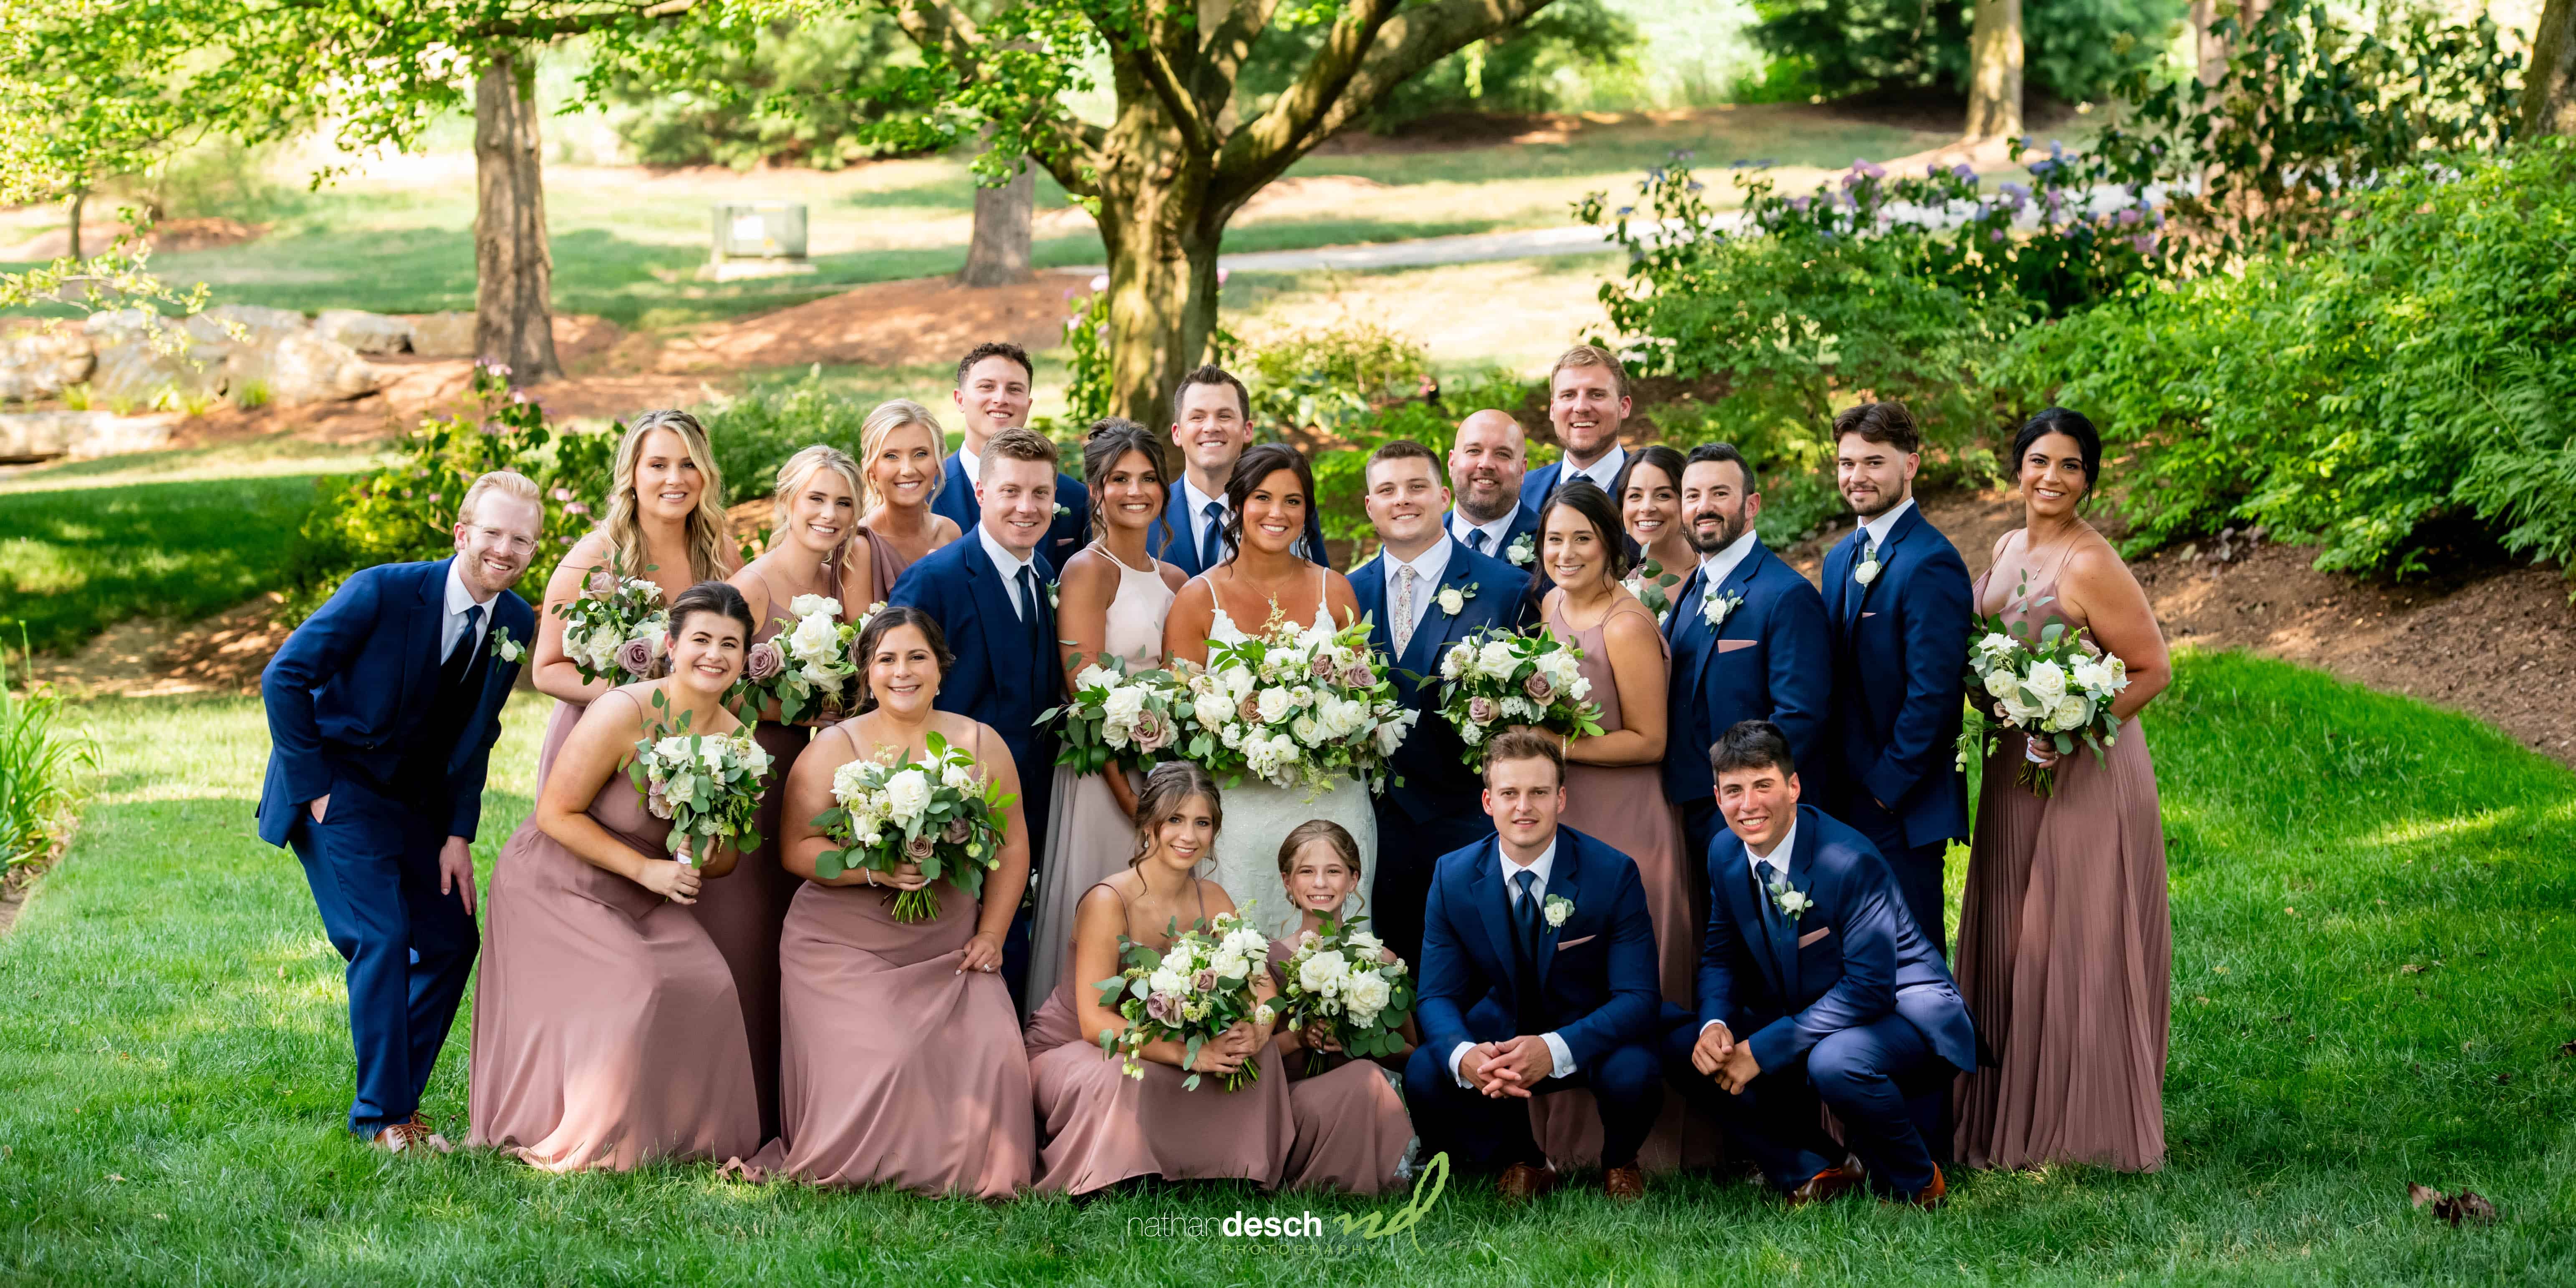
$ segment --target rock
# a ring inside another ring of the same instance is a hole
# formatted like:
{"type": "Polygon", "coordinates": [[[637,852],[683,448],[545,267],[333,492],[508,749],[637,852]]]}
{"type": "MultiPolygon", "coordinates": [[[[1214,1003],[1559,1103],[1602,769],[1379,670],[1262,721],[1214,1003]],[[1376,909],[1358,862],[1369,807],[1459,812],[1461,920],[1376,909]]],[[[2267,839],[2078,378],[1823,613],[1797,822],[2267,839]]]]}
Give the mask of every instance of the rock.
{"type": "Polygon", "coordinates": [[[67,456],[77,459],[156,449],[167,445],[177,416],[170,414],[127,416],[104,411],[47,411],[0,414],[0,460],[29,460],[67,456]]]}
{"type": "Polygon", "coordinates": [[[447,358],[474,357],[475,315],[453,311],[425,315],[414,321],[411,345],[413,353],[421,356],[447,358]]]}
{"type": "Polygon", "coordinates": [[[191,336],[202,342],[217,344],[263,344],[285,334],[307,329],[310,323],[297,311],[243,305],[221,305],[189,317],[185,324],[191,336]],[[233,329],[238,327],[243,334],[237,337],[233,329]]]}
{"type": "Polygon", "coordinates": [[[225,389],[227,360],[232,346],[199,342],[181,326],[135,310],[93,315],[85,325],[98,344],[90,385],[93,398],[121,410],[165,406],[179,399],[216,396],[225,389]]]}
{"type": "Polygon", "coordinates": [[[351,347],[308,330],[285,334],[267,354],[267,381],[270,400],[281,405],[341,401],[372,393],[380,383],[378,372],[351,347]]]}
{"type": "Polygon", "coordinates": [[[63,326],[54,328],[34,327],[0,338],[0,401],[33,401],[54,397],[65,387],[87,379],[95,365],[94,338],[78,328],[63,326]]]}
{"type": "Polygon", "coordinates": [[[313,329],[323,337],[348,346],[358,353],[371,355],[400,353],[412,349],[414,326],[400,318],[355,310],[333,309],[321,311],[314,320],[313,329]]]}

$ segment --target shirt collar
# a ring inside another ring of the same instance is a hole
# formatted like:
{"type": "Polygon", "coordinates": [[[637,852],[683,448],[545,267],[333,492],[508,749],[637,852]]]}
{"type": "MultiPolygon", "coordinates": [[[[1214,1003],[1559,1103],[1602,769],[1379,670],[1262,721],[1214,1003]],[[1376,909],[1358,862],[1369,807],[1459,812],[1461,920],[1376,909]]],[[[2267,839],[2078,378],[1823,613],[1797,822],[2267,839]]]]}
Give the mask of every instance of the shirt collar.
{"type": "Polygon", "coordinates": [[[462,579],[457,561],[465,557],[460,554],[448,561],[445,585],[444,605],[446,613],[451,616],[460,615],[477,604],[489,604],[489,598],[478,600],[462,579]]]}
{"type": "Polygon", "coordinates": [[[1584,477],[1592,480],[1606,492],[1611,492],[1619,471],[1624,465],[1626,459],[1625,446],[1614,441],[1610,450],[1588,467],[1577,469],[1569,460],[1559,479],[1560,484],[1574,477],[1584,477]]]}
{"type": "Polygon", "coordinates": [[[1414,559],[1409,561],[1395,559],[1390,551],[1384,552],[1387,562],[1385,570],[1391,584],[1398,568],[1410,566],[1424,585],[1436,585],[1445,574],[1454,546],[1453,539],[1445,534],[1414,559]]]}
{"type": "Polygon", "coordinates": [[[1547,846],[1536,859],[1525,868],[1516,864],[1501,850],[1499,840],[1497,853],[1503,879],[1507,888],[1516,888],[1516,874],[1524,870],[1537,874],[1533,887],[1534,893],[1543,893],[1550,879],[1562,832],[1553,836],[1547,846]]]}
{"type": "Polygon", "coordinates": [[[1701,567],[1705,586],[1712,588],[1724,582],[1740,565],[1757,539],[1756,531],[1748,526],[1747,530],[1727,546],[1702,560],[1701,567]]]}
{"type": "Polygon", "coordinates": [[[1914,504],[1913,498],[1909,496],[1880,515],[1862,524],[1862,531],[1866,534],[1861,544],[1863,550],[1875,545],[1883,549],[1893,528],[1914,504]]]}
{"type": "Polygon", "coordinates": [[[1013,583],[1021,570],[1030,567],[1034,561],[1034,553],[1025,558],[1012,554],[980,520],[976,526],[976,531],[986,553],[1007,583],[1013,583]]]}
{"type": "Polygon", "coordinates": [[[1210,496],[1199,491],[1185,475],[1181,482],[1187,512],[1194,524],[1203,519],[1205,506],[1212,502],[1224,507],[1225,501],[1222,496],[1210,496]]]}
{"type": "Polygon", "coordinates": [[[980,483],[980,458],[977,453],[961,445],[954,454],[961,467],[961,471],[969,483],[970,487],[980,483]]]}
{"type": "Polygon", "coordinates": [[[1797,818],[1793,809],[1788,829],[1783,834],[1778,844],[1768,857],[1754,857],[1749,845],[1744,847],[1747,866],[1758,878],[1760,863],[1768,862],[1785,877],[1794,852],[1797,818]]]}
{"type": "Polygon", "coordinates": [[[1488,538],[1488,553],[1499,556],[1503,552],[1505,537],[1518,513],[1517,507],[1488,523],[1474,523],[1464,514],[1463,509],[1452,509],[1449,534],[1463,544],[1474,531],[1484,531],[1488,538]]]}

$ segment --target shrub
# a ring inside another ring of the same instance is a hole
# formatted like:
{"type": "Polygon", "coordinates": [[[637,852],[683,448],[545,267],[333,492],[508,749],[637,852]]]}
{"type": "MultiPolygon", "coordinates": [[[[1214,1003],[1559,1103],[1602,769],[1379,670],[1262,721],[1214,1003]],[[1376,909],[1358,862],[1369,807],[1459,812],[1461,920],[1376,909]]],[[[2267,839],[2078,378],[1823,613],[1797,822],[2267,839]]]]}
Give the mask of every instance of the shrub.
{"type": "MultiPolygon", "coordinates": [[[[1819,92],[1838,97],[1879,89],[1933,86],[1964,91],[1970,64],[1968,45],[1974,6],[1966,3],[1932,4],[1919,0],[1754,0],[1753,41],[1789,69],[1769,77],[1780,84],[1813,83],[1819,92]]],[[[2027,83],[2069,101],[2104,99],[2125,76],[2156,66],[2168,48],[2189,6],[2182,0],[2027,0],[2022,9],[2027,83]]]]}
{"type": "Polygon", "coordinates": [[[10,690],[5,654],[0,654],[0,886],[22,879],[48,862],[72,823],[80,770],[97,768],[96,751],[90,740],[64,727],[62,701],[52,690],[32,684],[22,693],[10,690]]]}
{"type": "Polygon", "coordinates": [[[1311,452],[1318,506],[1327,538],[1365,541],[1373,532],[1365,511],[1365,465],[1368,454],[1388,441],[1407,438],[1424,444],[1445,460],[1458,422],[1477,410],[1496,409],[1518,412],[1528,398],[1531,386],[1508,371],[1493,369],[1441,386],[1436,397],[1415,398],[1377,407],[1344,423],[1332,436],[1330,449],[1311,452]]]}
{"type": "Polygon", "coordinates": [[[1348,321],[1341,324],[1293,331],[1248,354],[1244,361],[1253,424],[1274,435],[1285,429],[1340,433],[1382,408],[1426,392],[1433,377],[1427,351],[1418,342],[1367,322],[1348,321]]]}
{"type": "Polygon", "coordinates": [[[801,380],[791,383],[756,386],[738,396],[722,396],[693,409],[705,426],[728,506],[771,494],[776,470],[797,450],[815,443],[827,443],[858,457],[861,449],[861,430],[868,410],[825,387],[817,365],[801,380]]]}
{"type": "Polygon", "coordinates": [[[913,149],[891,146],[869,130],[890,115],[891,69],[919,65],[918,53],[890,14],[867,13],[802,22],[776,21],[747,43],[678,32],[663,43],[693,43],[691,50],[658,50],[640,66],[618,68],[606,76],[602,97],[614,107],[613,126],[641,163],[654,166],[721,165],[744,171],[765,163],[835,171],[855,161],[913,149]],[[692,75],[671,76],[674,64],[692,75]]]}

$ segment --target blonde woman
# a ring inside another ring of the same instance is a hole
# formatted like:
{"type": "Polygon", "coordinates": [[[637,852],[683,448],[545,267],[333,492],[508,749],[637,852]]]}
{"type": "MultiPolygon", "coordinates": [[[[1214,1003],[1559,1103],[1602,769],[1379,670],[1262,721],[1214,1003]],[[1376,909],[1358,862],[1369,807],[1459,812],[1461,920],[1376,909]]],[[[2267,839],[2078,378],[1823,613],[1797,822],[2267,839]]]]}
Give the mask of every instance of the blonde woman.
{"type": "Polygon", "coordinates": [[[578,596],[596,569],[603,578],[612,567],[660,586],[666,604],[695,583],[729,578],[739,563],[721,503],[722,488],[703,425],[687,411],[670,409],[644,412],[628,428],[613,459],[608,511],[598,527],[575,543],[549,577],[529,667],[534,688],[558,700],[541,747],[538,768],[539,791],[556,754],[589,703],[617,686],[607,678],[585,683],[563,649],[563,622],[554,610],[578,596]]]}
{"type": "Polygon", "coordinates": [[[898,399],[881,404],[869,414],[862,426],[862,526],[871,536],[872,575],[881,594],[888,591],[912,563],[961,537],[963,529],[951,519],[932,512],[932,502],[943,486],[944,429],[928,408],[914,401],[898,399]]]}
{"type": "MultiPolygon", "coordinates": [[[[750,1038],[765,1139],[778,1131],[779,936],[796,884],[780,864],[781,813],[789,771],[816,726],[828,725],[845,713],[821,709],[800,713],[800,723],[783,723],[775,706],[743,715],[758,719],[753,736],[773,759],[773,775],[759,807],[757,829],[765,844],[745,855],[737,877],[702,899],[697,913],[732,970],[750,1038]]],[[[852,620],[877,598],[866,540],[857,529],[862,480],[855,460],[837,448],[816,444],[799,450],[775,474],[771,547],[732,576],[757,624],[751,643],[770,642],[795,623],[790,610],[798,596],[815,595],[839,601],[842,621],[852,620]]]]}

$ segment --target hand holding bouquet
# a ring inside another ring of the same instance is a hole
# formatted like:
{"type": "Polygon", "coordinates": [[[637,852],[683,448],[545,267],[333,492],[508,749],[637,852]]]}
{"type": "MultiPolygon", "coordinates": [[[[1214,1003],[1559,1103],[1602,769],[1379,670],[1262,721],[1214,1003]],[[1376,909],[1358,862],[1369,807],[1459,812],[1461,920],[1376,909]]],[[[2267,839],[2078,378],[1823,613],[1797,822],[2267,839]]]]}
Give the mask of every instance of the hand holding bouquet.
{"type": "Polygon", "coordinates": [[[1154,669],[1128,675],[1123,659],[1105,654],[1098,662],[1077,672],[1074,695],[1066,702],[1039,715],[1038,723],[1060,722],[1062,730],[1056,763],[1070,766],[1079,774],[1098,773],[1114,760],[1123,760],[1141,769],[1169,758],[1180,738],[1192,697],[1170,670],[1154,669]]]}
{"type": "Polygon", "coordinates": [[[1315,1039],[1321,1037],[1351,1056],[1370,1058],[1398,1053],[1404,1046],[1400,1031],[1413,1006],[1414,988],[1405,962],[1359,925],[1366,917],[1355,917],[1346,922],[1327,921],[1319,930],[1304,932],[1284,966],[1284,981],[1277,1005],[1288,1027],[1306,1036],[1310,1050],[1309,1073],[1320,1072],[1326,1052],[1315,1039]]]}
{"type": "Polygon", "coordinates": [[[1439,668],[1445,687],[1439,713],[1460,731],[1470,769],[1482,769],[1486,745],[1501,726],[1528,725],[1571,738],[1601,734],[1600,707],[1587,701],[1591,685],[1579,672],[1580,649],[1540,627],[1523,634],[1487,628],[1448,649],[1439,668]]]}
{"type": "Polygon", "coordinates": [[[861,667],[850,652],[868,617],[884,607],[883,601],[871,607],[854,622],[841,622],[841,601],[828,596],[804,595],[793,598],[788,611],[794,624],[770,640],[751,645],[746,654],[744,672],[734,696],[740,709],[756,715],[771,702],[777,703],[781,723],[794,723],[809,711],[831,720],[847,709],[847,689],[861,667]]]}
{"type": "MultiPolygon", "coordinates": [[[[771,758],[743,729],[728,735],[690,734],[688,713],[682,713],[668,735],[638,740],[628,774],[654,817],[672,822],[668,845],[674,857],[695,867],[720,843],[731,841],[739,851],[760,845],[754,822],[757,804],[771,768],[771,758]],[[703,843],[690,846],[692,837],[703,843]]],[[[656,691],[652,702],[657,710],[667,709],[663,696],[656,691]]]]}
{"type": "Polygon", "coordinates": [[[841,766],[833,775],[832,790],[836,805],[811,821],[839,846],[817,856],[816,873],[826,881],[858,868],[890,876],[906,863],[917,867],[926,884],[894,895],[893,916],[906,923],[936,919],[940,901],[933,884],[943,878],[971,897],[980,897],[985,874],[999,864],[1006,808],[1018,798],[1002,792],[967,753],[935,732],[926,736],[927,754],[916,763],[908,751],[890,762],[855,760],[841,766]]]}
{"type": "Polygon", "coordinates": [[[624,576],[613,560],[610,565],[593,567],[585,578],[582,593],[551,610],[564,621],[563,649],[585,683],[605,679],[618,684],[655,677],[665,660],[668,625],[659,585],[649,580],[624,576]]]}
{"type": "Polygon", "coordinates": [[[1247,773],[1284,789],[1304,785],[1312,794],[1345,777],[1356,777],[1378,792],[1385,788],[1382,770],[1419,715],[1399,702],[1384,656],[1371,650],[1364,620],[1340,629],[1299,629],[1275,618],[1262,635],[1240,642],[1213,645],[1206,666],[1181,668],[1189,700],[1178,756],[1200,764],[1230,786],[1247,773]]]}
{"type": "MultiPolygon", "coordinates": [[[[1241,1022],[1264,1026],[1277,1017],[1255,994],[1255,973],[1266,969],[1268,941],[1234,912],[1211,917],[1205,927],[1180,932],[1161,953],[1132,941],[1122,941],[1123,972],[1098,984],[1102,1003],[1128,1021],[1124,1034],[1102,1033],[1103,1052],[1122,1054],[1122,1073],[1139,1080],[1145,1074],[1137,1054],[1153,1041],[1170,1040],[1184,1044],[1185,1089],[1196,1090],[1201,1077],[1193,1067],[1203,1047],[1241,1022]]],[[[1233,1091],[1259,1078],[1258,1060],[1249,1058],[1221,1079],[1225,1090],[1233,1091]]]]}
{"type": "MultiPolygon", "coordinates": [[[[1966,683],[1992,701],[1993,722],[2025,732],[2033,747],[2046,743],[2062,755],[2072,754],[2078,741],[2093,749],[2098,759],[2115,742],[2118,723],[2111,714],[2112,701],[2128,684],[2125,663],[2086,639],[2083,631],[2054,618],[2034,634],[2027,621],[2006,622],[1998,615],[1979,618],[1980,639],[1969,650],[1966,683]]],[[[2053,793],[2055,768],[2028,760],[2028,750],[2016,780],[2043,798],[2053,793]]],[[[1973,721],[1962,729],[1960,763],[1987,739],[1973,721]]]]}

